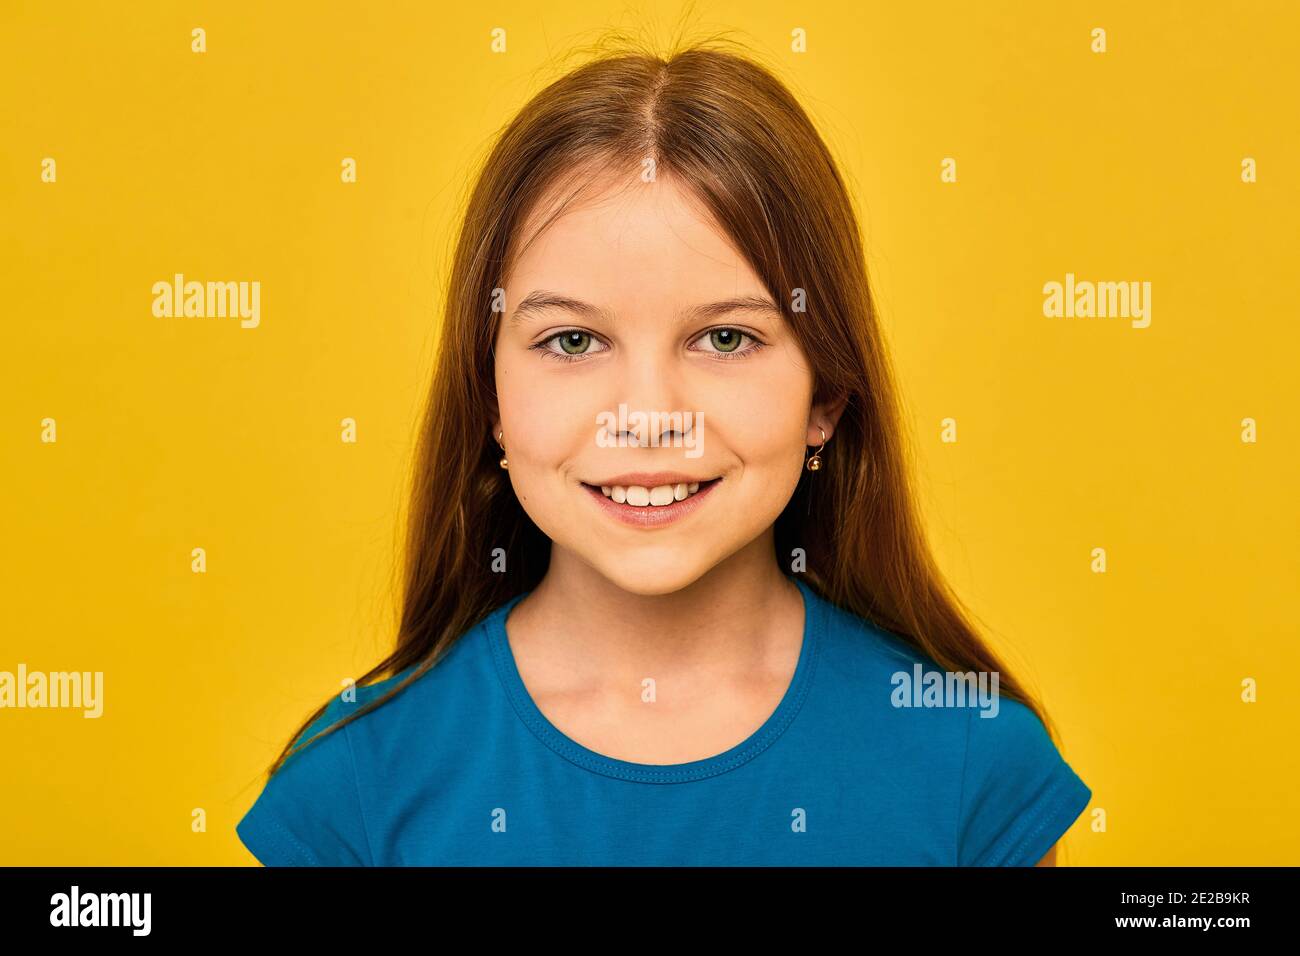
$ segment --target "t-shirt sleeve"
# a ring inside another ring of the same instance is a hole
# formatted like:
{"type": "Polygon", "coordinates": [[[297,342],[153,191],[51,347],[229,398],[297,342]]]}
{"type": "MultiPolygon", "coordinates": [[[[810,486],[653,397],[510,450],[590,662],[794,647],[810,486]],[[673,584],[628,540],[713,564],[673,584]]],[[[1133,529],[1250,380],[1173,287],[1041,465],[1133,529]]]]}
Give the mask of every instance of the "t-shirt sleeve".
{"type": "Polygon", "coordinates": [[[967,749],[960,801],[957,866],[1033,866],[1044,856],[1088,806],[1093,792],[1064,760],[1036,714],[1021,702],[1002,698],[995,716],[987,717],[976,708],[968,709],[967,749]]]}
{"type": "MultiPolygon", "coordinates": [[[[359,800],[354,759],[346,725],[313,742],[288,758],[266,783],[261,794],[236,826],[237,835],[250,852],[265,866],[370,866],[371,856],[359,800]]],[[[357,704],[345,703],[337,696],[295,743],[301,748],[301,742],[346,716],[357,704]]]]}

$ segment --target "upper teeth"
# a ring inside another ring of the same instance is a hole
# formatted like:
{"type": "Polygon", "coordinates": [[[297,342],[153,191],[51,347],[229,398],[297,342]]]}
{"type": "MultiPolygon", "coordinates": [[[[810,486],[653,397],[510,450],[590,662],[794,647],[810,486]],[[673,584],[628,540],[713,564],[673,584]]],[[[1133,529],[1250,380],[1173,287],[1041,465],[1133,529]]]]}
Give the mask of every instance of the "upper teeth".
{"type": "Polygon", "coordinates": [[[663,506],[682,500],[698,491],[700,482],[691,482],[656,486],[652,488],[637,485],[625,486],[600,486],[603,494],[618,503],[624,503],[634,506],[663,506]]]}

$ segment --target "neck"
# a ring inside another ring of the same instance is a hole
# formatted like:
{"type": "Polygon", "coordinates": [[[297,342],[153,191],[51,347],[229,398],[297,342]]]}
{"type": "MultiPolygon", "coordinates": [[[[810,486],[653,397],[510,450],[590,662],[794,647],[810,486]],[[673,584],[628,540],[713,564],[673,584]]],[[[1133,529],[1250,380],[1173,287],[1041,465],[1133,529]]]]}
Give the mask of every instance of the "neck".
{"type": "Polygon", "coordinates": [[[573,553],[554,547],[546,575],[536,588],[511,611],[507,627],[515,657],[530,668],[539,682],[575,689],[636,685],[645,677],[696,682],[733,679],[781,669],[798,650],[803,636],[804,608],[798,589],[776,565],[771,530],[685,587],[671,593],[646,595],[625,590],[573,553]]]}

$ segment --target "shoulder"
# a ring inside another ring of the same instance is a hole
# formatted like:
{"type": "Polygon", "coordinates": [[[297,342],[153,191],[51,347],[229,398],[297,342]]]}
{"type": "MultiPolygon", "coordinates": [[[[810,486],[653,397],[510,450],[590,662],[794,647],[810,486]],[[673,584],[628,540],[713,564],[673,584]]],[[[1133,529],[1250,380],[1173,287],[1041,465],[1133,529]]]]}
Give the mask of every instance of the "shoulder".
{"type": "Polygon", "coordinates": [[[359,756],[372,738],[401,737],[403,730],[426,728],[431,720],[471,710],[484,700],[489,680],[496,681],[486,627],[488,619],[499,612],[495,611],[453,640],[435,663],[427,667],[420,663],[410,664],[391,676],[362,685],[352,685],[333,697],[313,728],[322,728],[357,714],[345,727],[359,756]]]}
{"type": "Polygon", "coordinates": [[[355,769],[345,726],[332,728],[352,706],[335,696],[318,716],[295,738],[291,751],[266,782],[259,796],[236,825],[236,833],[248,850],[265,866],[293,866],[366,865],[369,861],[369,849],[356,790],[355,769]]]}
{"type": "Polygon", "coordinates": [[[935,702],[922,696],[925,688],[947,686],[946,672],[926,653],[898,635],[851,611],[819,598],[824,614],[820,653],[833,680],[850,683],[872,702],[897,710],[948,713],[954,729],[961,733],[957,743],[964,745],[964,715],[954,715],[951,708],[933,706],[935,702]]]}
{"type": "Polygon", "coordinates": [[[870,759],[889,761],[899,774],[909,774],[910,786],[943,789],[945,801],[954,802],[967,739],[967,708],[946,706],[926,688],[947,686],[945,671],[922,650],[864,617],[824,600],[824,620],[815,674],[817,706],[826,710],[824,716],[851,733],[849,742],[870,754],[870,759]]]}
{"type": "Polygon", "coordinates": [[[355,687],[354,702],[336,700],[330,705],[340,717],[363,710],[347,727],[358,766],[363,774],[381,774],[408,761],[412,746],[431,748],[447,745],[459,735],[430,735],[429,727],[471,726],[493,699],[499,683],[487,633],[481,621],[458,637],[432,666],[423,669],[416,663],[381,681],[355,687]]]}
{"type": "Polygon", "coordinates": [[[958,824],[960,864],[1033,866],[1057,843],[1091,801],[1092,791],[1064,759],[1041,720],[1030,707],[1018,701],[1003,698],[995,709],[970,713],[958,824]]]}
{"type": "Polygon", "coordinates": [[[260,795],[235,828],[238,836],[259,861],[269,866],[338,866],[373,865],[369,836],[361,792],[370,778],[406,764],[412,744],[432,745],[438,735],[430,735],[429,728],[448,724],[439,718],[455,716],[485,697],[482,682],[487,674],[481,629],[476,625],[457,638],[436,664],[419,674],[415,664],[379,682],[349,687],[329,700],[323,711],[295,739],[291,753],[266,782],[260,795]]]}
{"type": "Polygon", "coordinates": [[[826,682],[833,708],[853,715],[901,773],[920,767],[913,782],[943,792],[948,832],[954,833],[958,865],[1030,865],[1037,863],[1078,818],[1090,802],[1093,793],[1063,757],[1037,715],[1028,705],[1000,695],[997,673],[948,672],[913,644],[856,614],[819,598],[824,607],[825,623],[817,680],[826,682]]]}
{"type": "Polygon", "coordinates": [[[871,621],[818,595],[814,595],[822,617],[823,652],[834,655],[853,666],[879,671],[883,668],[891,672],[901,666],[919,663],[926,668],[938,667],[917,648],[871,621]]]}

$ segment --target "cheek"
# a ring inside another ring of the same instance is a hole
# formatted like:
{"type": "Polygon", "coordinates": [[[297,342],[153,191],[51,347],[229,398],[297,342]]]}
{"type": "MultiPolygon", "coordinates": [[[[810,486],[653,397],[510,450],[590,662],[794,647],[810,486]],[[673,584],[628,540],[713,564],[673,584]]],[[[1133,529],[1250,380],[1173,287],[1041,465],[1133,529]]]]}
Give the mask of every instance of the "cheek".
{"type": "Polygon", "coordinates": [[[783,468],[802,452],[811,398],[811,382],[787,364],[774,362],[768,365],[763,376],[736,376],[733,380],[717,383],[705,400],[705,441],[716,437],[715,448],[723,446],[748,468],[783,468]]]}
{"type": "Polygon", "coordinates": [[[582,448],[583,442],[594,445],[596,429],[596,412],[590,407],[593,401],[590,391],[561,383],[546,358],[531,354],[499,360],[496,379],[498,403],[505,435],[504,442],[512,462],[517,459],[521,465],[517,475],[523,475],[525,467],[555,465],[569,459],[582,448]]]}
{"type": "Polygon", "coordinates": [[[707,439],[716,437],[717,442],[723,445],[747,468],[778,468],[786,466],[792,457],[799,454],[807,418],[806,413],[793,415],[791,409],[778,407],[763,409],[752,406],[746,409],[737,408],[722,415],[706,416],[705,420],[707,439]]]}

